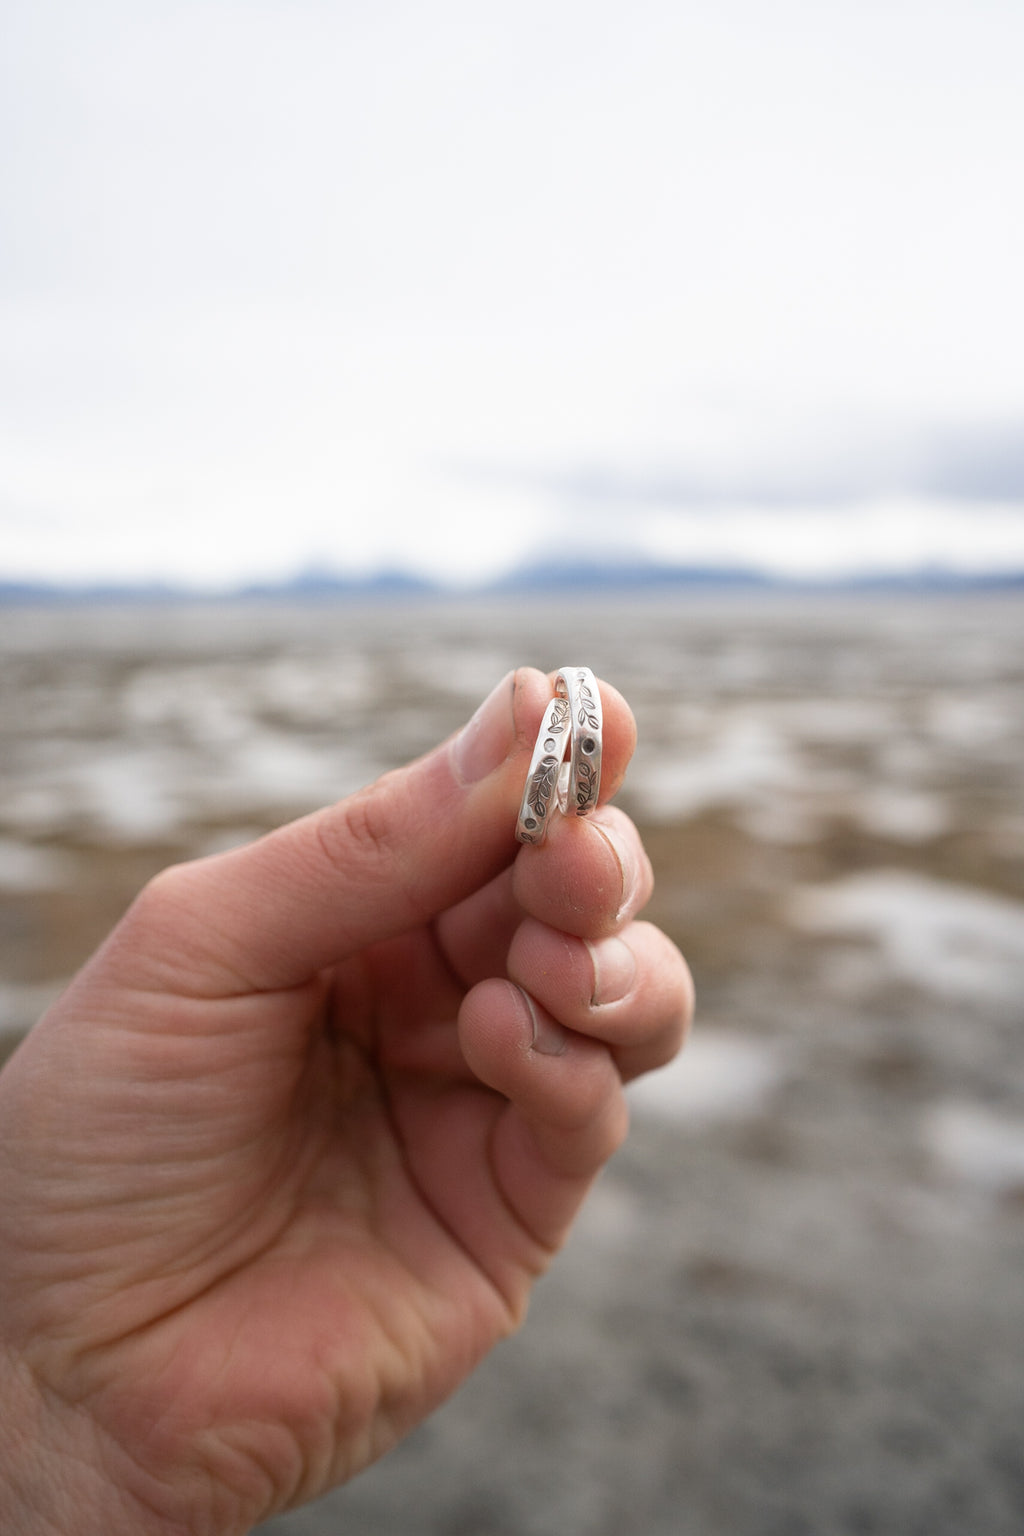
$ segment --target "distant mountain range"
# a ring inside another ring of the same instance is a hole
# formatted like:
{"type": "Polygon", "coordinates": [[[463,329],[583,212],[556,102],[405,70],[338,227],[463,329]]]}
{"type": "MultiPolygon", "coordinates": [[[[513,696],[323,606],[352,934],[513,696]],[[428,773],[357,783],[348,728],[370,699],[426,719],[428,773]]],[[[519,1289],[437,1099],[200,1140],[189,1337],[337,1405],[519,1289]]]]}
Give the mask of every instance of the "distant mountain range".
{"type": "Polygon", "coordinates": [[[729,591],[945,593],[1024,590],[1024,571],[969,573],[931,566],[891,574],[861,573],[812,580],[774,575],[742,566],[663,565],[625,556],[621,561],[540,560],[526,564],[493,581],[470,588],[454,588],[404,572],[383,570],[366,576],[349,576],[324,570],[308,570],[275,582],[249,583],[212,592],[169,583],[99,583],[79,584],[0,580],[0,604],[114,603],[119,602],[152,603],[221,600],[399,600],[406,598],[601,592],[622,594],[694,589],[729,591]]]}

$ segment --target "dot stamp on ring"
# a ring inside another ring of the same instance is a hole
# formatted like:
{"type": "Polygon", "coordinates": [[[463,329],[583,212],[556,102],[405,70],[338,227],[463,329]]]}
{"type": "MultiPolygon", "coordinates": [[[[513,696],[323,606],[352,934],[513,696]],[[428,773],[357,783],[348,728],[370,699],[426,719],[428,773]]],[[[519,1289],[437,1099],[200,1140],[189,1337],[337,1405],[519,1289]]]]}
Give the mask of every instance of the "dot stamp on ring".
{"type": "Polygon", "coordinates": [[[587,667],[562,667],[556,675],[555,693],[545,710],[531,760],[516,828],[517,839],[526,844],[543,843],[553,805],[564,815],[586,816],[597,806],[600,786],[602,745],[602,713],[599,689],[593,672],[587,667]]]}

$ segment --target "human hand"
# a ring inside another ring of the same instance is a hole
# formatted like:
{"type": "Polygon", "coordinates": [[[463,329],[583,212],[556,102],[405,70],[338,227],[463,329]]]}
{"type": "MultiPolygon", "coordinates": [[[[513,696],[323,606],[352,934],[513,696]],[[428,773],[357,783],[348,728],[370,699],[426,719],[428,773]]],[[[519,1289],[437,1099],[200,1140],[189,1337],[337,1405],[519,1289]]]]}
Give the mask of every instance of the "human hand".
{"type": "MultiPolygon", "coordinates": [[[[321,1493],[365,1467],[450,1393],[490,1347],[522,1319],[531,1285],[561,1243],[589,1183],[625,1133],[622,1080],[668,1061],[681,1043],[693,997],[683,958],[658,930],[633,918],[650,893],[650,869],[632,824],[607,805],[585,820],[555,818],[544,848],[519,848],[512,835],[530,748],[551,687],[527,668],[500,685],[460,736],[365,791],[235,851],[169,869],[155,879],[0,1074],[0,1481],[0,1525],[9,1536],[103,1532],[105,1536],[228,1536],[321,1493]]],[[[616,790],[634,746],[633,718],[615,691],[603,686],[605,790],[616,790]]]]}

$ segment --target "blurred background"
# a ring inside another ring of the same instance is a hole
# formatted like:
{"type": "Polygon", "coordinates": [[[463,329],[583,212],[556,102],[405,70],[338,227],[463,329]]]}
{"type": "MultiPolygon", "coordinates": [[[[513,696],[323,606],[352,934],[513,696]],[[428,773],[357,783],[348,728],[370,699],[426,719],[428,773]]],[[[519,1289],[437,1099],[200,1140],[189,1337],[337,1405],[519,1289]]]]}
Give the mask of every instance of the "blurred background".
{"type": "Polygon", "coordinates": [[[621,802],[642,826],[659,878],[652,914],[688,952],[698,983],[699,1025],[681,1062],[633,1089],[634,1130],[537,1298],[526,1329],[384,1464],[318,1506],[269,1523],[268,1536],[414,1531],[442,1536],[788,1536],[874,1532],[1017,1536],[1024,1525],[1024,405],[1022,9],[1012,3],[589,5],[347,4],[9,0],[0,10],[0,1043],[8,1051],[157,867],[233,843],[358,786],[457,727],[508,666],[586,661],[631,698],[642,742],[621,802]]]}

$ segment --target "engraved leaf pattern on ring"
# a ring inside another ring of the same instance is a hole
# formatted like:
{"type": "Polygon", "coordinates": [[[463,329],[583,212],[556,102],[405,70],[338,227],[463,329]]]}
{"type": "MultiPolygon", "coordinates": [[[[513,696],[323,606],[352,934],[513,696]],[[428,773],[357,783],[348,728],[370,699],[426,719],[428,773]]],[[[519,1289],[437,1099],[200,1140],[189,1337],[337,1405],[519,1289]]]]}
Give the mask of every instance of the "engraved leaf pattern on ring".
{"type": "Polygon", "coordinates": [[[592,691],[588,685],[580,677],[578,681],[579,691],[579,706],[577,718],[580,725],[588,725],[595,731],[600,730],[600,721],[597,711],[597,706],[592,691]]]}
{"type": "Polygon", "coordinates": [[[591,763],[581,762],[577,771],[576,791],[577,815],[583,815],[591,806],[596,796],[596,775],[591,763]]]}
{"type": "Polygon", "coordinates": [[[531,776],[528,804],[534,815],[541,821],[546,817],[548,805],[552,794],[559,763],[556,757],[549,755],[543,758],[531,776]]]}

